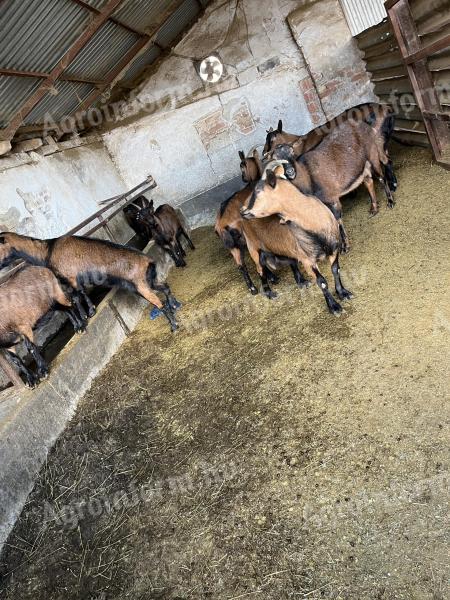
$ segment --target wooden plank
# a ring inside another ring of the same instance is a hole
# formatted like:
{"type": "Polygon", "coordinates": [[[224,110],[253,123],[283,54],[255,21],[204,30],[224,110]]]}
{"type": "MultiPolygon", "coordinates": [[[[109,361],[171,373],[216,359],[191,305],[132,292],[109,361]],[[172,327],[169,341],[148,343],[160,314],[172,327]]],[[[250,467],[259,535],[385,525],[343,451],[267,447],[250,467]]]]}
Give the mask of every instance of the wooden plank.
{"type": "Polygon", "coordinates": [[[386,81],[374,82],[377,95],[382,94],[382,95],[387,94],[394,92],[397,94],[413,94],[413,89],[411,83],[408,77],[403,77],[394,81],[388,80],[386,81]]]}
{"type": "Polygon", "coordinates": [[[418,32],[422,39],[425,37],[438,34],[444,30],[450,23],[450,16],[447,9],[445,13],[434,15],[423,22],[417,24],[418,32]]]}
{"type": "Polygon", "coordinates": [[[387,19],[380,24],[379,24],[369,29],[356,37],[356,40],[360,49],[363,50],[377,44],[384,42],[388,39],[393,37],[391,28],[389,23],[387,19]]]}
{"type": "Polygon", "coordinates": [[[431,15],[436,13],[438,11],[448,11],[448,0],[413,0],[410,4],[411,12],[413,19],[416,23],[420,23],[426,19],[431,15]]]}
{"type": "Polygon", "coordinates": [[[26,386],[17,372],[6,357],[2,349],[0,352],[0,367],[4,372],[7,377],[11,383],[20,388],[24,388],[26,386]]]}
{"type": "Polygon", "coordinates": [[[440,54],[435,57],[429,59],[428,64],[430,71],[450,71],[450,49],[440,54]]]}
{"type": "MultiPolygon", "coordinates": [[[[399,78],[403,78],[408,74],[404,66],[399,66],[397,67],[393,67],[388,69],[384,69],[375,71],[372,71],[372,81],[374,82],[390,80],[399,78]]],[[[392,85],[395,86],[395,82],[392,82],[392,85]]]]}
{"type": "Polygon", "coordinates": [[[405,143],[409,145],[420,146],[426,148],[430,148],[430,143],[429,138],[426,134],[418,132],[400,131],[395,131],[393,137],[394,140],[398,139],[405,143]]]}
{"type": "Polygon", "coordinates": [[[412,64],[417,62],[434,54],[450,47],[450,34],[447,35],[431,44],[405,57],[406,64],[412,64]]]}
{"type": "Polygon", "coordinates": [[[399,50],[386,54],[380,57],[373,58],[366,61],[367,69],[371,72],[375,70],[393,67],[397,66],[404,65],[404,62],[401,54],[399,50]]]}
{"type": "Polygon", "coordinates": [[[398,50],[398,46],[397,42],[393,39],[388,39],[388,40],[375,45],[368,48],[364,51],[364,60],[368,60],[372,58],[376,58],[384,56],[394,51],[398,50]]]}

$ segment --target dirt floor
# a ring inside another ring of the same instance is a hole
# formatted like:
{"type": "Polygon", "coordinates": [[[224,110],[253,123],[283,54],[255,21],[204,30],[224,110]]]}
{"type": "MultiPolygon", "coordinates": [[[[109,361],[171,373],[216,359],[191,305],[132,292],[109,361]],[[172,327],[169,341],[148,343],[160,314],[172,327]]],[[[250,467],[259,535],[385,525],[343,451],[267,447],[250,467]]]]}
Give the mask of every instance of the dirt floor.
{"type": "Polygon", "coordinates": [[[189,268],[171,273],[170,282],[184,305],[178,316],[184,327],[173,336],[164,321],[143,320],[87,394],[71,424],[53,450],[2,557],[1,600],[110,600],[283,599],[442,600],[449,598],[449,355],[450,344],[449,227],[449,174],[433,164],[427,151],[398,149],[394,152],[400,183],[395,211],[388,211],[384,201],[379,215],[370,220],[366,192],[345,205],[346,224],[353,244],[352,253],[342,258],[343,281],[356,295],[339,319],[329,315],[319,289],[301,293],[292,286],[291,271],[283,272],[277,301],[251,296],[211,228],[194,232],[197,251],[188,255],[189,268]]]}

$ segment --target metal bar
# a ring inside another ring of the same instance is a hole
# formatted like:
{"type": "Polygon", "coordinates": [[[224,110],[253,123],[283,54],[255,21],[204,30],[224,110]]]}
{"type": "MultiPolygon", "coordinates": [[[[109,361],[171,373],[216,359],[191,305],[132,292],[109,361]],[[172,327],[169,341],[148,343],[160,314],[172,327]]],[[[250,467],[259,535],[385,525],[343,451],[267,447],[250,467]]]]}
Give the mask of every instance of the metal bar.
{"type": "Polygon", "coordinates": [[[415,62],[419,61],[443,50],[450,46],[450,33],[443,38],[408,56],[405,60],[406,64],[411,64],[415,62]]]}
{"type": "Polygon", "coordinates": [[[145,38],[141,37],[136,43],[125,55],[114,68],[107,75],[104,83],[91,93],[79,106],[76,112],[82,112],[92,105],[95,101],[104,91],[108,87],[139,52],[143,48],[148,44],[150,44],[150,38],[145,38]]]}
{"type": "Polygon", "coordinates": [[[24,119],[31,111],[34,107],[45,95],[74,59],[81,50],[107,20],[115,10],[124,0],[109,0],[105,6],[90,22],[85,30],[72,45],[64,56],[52,70],[47,78],[41,84],[31,97],[26,100],[7,127],[0,134],[0,139],[5,140],[11,139],[16,131],[20,126],[24,119]]]}
{"type": "Polygon", "coordinates": [[[25,387],[25,385],[21,378],[17,372],[13,367],[5,356],[3,349],[0,353],[0,367],[4,372],[10,381],[14,386],[21,387],[25,387]]]}
{"type": "MultiPolygon", "coordinates": [[[[46,79],[51,75],[48,73],[29,71],[19,71],[12,69],[0,69],[0,75],[6,76],[23,77],[30,77],[46,79]]],[[[102,80],[96,80],[88,79],[80,77],[76,77],[62,74],[59,78],[61,80],[90,84],[95,85],[100,85],[105,82],[102,80]]]]}

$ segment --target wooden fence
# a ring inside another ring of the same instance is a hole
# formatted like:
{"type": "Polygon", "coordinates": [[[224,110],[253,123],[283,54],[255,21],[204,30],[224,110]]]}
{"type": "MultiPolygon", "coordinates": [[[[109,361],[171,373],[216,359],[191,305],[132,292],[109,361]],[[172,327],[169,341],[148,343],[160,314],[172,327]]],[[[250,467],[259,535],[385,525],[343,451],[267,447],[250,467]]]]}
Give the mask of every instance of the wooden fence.
{"type": "MultiPolygon", "coordinates": [[[[418,100],[408,72],[408,61],[405,57],[405,49],[400,47],[389,19],[385,19],[382,23],[358,35],[356,39],[367,63],[367,69],[371,73],[376,93],[383,102],[393,104],[397,111],[396,137],[405,142],[429,147],[430,142],[427,132],[428,123],[424,119],[423,108],[418,100]]],[[[448,130],[448,121],[445,116],[450,112],[450,0],[411,0],[406,8],[411,12],[421,48],[426,51],[423,57],[431,74],[432,82],[440,103],[437,112],[441,113],[439,118],[448,130]]],[[[386,2],[386,8],[391,8],[397,2],[386,2]]]]}

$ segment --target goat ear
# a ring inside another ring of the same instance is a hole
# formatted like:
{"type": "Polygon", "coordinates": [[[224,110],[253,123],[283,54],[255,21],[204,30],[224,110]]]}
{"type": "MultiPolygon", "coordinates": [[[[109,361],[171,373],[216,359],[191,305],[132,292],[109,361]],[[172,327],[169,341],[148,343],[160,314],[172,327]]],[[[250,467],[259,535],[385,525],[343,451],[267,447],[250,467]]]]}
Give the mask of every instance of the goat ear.
{"type": "Polygon", "coordinates": [[[283,125],[282,120],[279,120],[278,125],[278,131],[280,134],[283,130],[283,125]]]}
{"type": "Polygon", "coordinates": [[[266,172],[266,179],[269,184],[272,188],[275,188],[277,184],[277,181],[276,176],[273,170],[269,169],[266,172]]]}
{"type": "Polygon", "coordinates": [[[149,207],[152,211],[154,207],[154,202],[152,198],[149,202],[148,207],[148,209],[149,207]]]}
{"type": "Polygon", "coordinates": [[[239,152],[239,156],[241,160],[241,161],[245,161],[245,157],[246,158],[244,153],[241,149],[239,152]]]}

